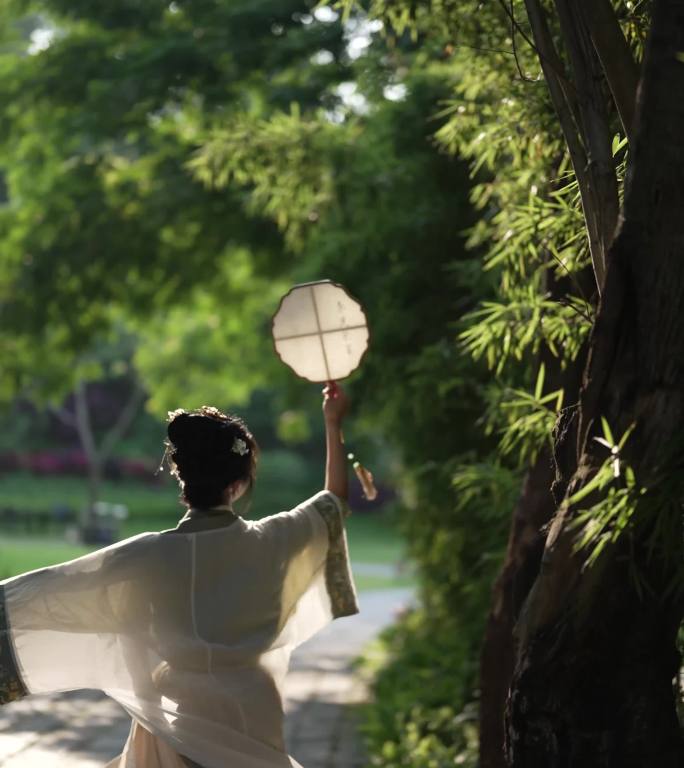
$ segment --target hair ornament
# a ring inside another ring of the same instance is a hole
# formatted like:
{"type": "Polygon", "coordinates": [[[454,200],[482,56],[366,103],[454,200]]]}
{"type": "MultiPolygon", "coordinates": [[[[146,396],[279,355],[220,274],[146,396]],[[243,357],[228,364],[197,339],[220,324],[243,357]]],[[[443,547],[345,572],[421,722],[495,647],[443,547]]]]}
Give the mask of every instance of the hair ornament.
{"type": "Polygon", "coordinates": [[[246,441],[240,438],[236,437],[231,448],[232,452],[243,456],[249,452],[249,449],[247,445],[246,441]]]}

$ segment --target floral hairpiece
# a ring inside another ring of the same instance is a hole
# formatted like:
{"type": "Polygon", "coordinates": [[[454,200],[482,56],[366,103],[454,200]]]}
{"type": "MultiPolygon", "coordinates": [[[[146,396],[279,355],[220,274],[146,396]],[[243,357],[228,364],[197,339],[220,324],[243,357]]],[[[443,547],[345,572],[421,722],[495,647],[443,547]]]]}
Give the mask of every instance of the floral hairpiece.
{"type": "Polygon", "coordinates": [[[249,452],[249,449],[246,442],[243,439],[236,437],[231,448],[231,451],[240,455],[243,456],[249,452]]]}

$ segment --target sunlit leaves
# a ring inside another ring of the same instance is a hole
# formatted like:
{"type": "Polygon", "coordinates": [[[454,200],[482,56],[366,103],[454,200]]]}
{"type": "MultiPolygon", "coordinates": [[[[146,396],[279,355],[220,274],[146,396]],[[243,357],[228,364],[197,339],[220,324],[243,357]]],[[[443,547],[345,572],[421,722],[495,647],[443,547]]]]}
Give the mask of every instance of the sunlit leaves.
{"type": "Polygon", "coordinates": [[[632,467],[622,464],[620,455],[634,429],[634,424],[616,441],[607,420],[602,416],[603,437],[594,437],[595,441],[607,449],[608,455],[600,464],[590,480],[568,498],[567,504],[575,506],[593,496],[597,500],[588,507],[579,510],[571,523],[571,529],[577,531],[575,546],[577,550],[586,551],[585,567],[589,567],[596,561],[607,546],[616,542],[627,529],[636,511],[639,498],[646,493],[646,489],[638,484],[632,467]]]}
{"type": "Polygon", "coordinates": [[[304,229],[317,221],[331,201],[334,188],[330,159],[334,154],[334,145],[347,140],[345,134],[324,120],[304,117],[294,105],[290,113],[277,113],[267,120],[255,120],[245,115],[220,128],[211,131],[189,164],[196,177],[209,187],[219,189],[233,184],[248,191],[252,209],[273,218],[293,246],[301,243],[304,229]]]}
{"type": "Polygon", "coordinates": [[[535,460],[543,446],[552,447],[552,430],[564,403],[564,393],[562,389],[549,392],[544,392],[545,366],[541,365],[533,392],[521,388],[501,387],[494,384],[488,389],[489,403],[481,420],[487,431],[496,434],[499,440],[497,451],[522,469],[535,460]]]}
{"type": "Polygon", "coordinates": [[[585,567],[589,567],[595,563],[608,545],[614,544],[627,528],[636,510],[637,493],[643,493],[643,490],[637,491],[629,487],[621,488],[607,487],[603,485],[597,486],[597,490],[601,490],[606,493],[598,502],[589,508],[581,511],[572,523],[571,527],[581,528],[581,533],[577,536],[576,545],[577,550],[586,550],[585,567]]]}
{"type": "Polygon", "coordinates": [[[510,360],[520,362],[530,353],[536,354],[543,345],[564,364],[575,359],[591,327],[589,317],[582,313],[590,309],[576,298],[573,303],[562,304],[544,296],[533,286],[519,289],[507,302],[483,301],[480,308],[468,314],[464,319],[468,326],[459,336],[460,341],[466,351],[476,360],[485,359],[489,368],[500,374],[510,360]]]}
{"type": "Polygon", "coordinates": [[[552,270],[557,279],[569,277],[575,282],[574,288],[575,292],[581,291],[574,276],[589,264],[589,253],[577,184],[573,176],[561,178],[542,195],[534,185],[524,203],[508,205],[494,218],[494,224],[508,226],[501,237],[492,244],[485,261],[486,269],[499,269],[501,273],[501,289],[503,293],[515,288],[520,282],[541,278],[541,270],[546,269],[552,270]]]}

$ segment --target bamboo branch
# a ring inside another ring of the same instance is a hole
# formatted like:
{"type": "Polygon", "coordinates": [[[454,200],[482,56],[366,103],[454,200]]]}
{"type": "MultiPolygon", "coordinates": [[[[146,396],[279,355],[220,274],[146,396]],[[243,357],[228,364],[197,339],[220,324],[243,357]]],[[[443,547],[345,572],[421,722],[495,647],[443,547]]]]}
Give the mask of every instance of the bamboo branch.
{"type": "MultiPolygon", "coordinates": [[[[523,33],[520,26],[514,18],[509,16],[519,32],[535,51],[539,57],[543,72],[550,89],[553,102],[559,117],[563,123],[561,115],[560,106],[564,102],[566,111],[569,111],[572,120],[579,132],[580,121],[575,88],[568,75],[557,51],[550,33],[545,13],[539,0],[524,0],[534,40],[530,41],[523,33]],[[554,93],[554,90],[558,91],[559,100],[554,93]]],[[[504,10],[509,14],[508,10],[503,3],[504,10]]]]}
{"type": "Polygon", "coordinates": [[[512,30],[517,30],[520,35],[537,54],[541,57],[541,53],[535,44],[535,41],[528,36],[517,21],[515,17],[512,2],[508,5],[506,4],[506,0],[499,0],[499,4],[511,23],[512,30]]]}
{"type": "Polygon", "coordinates": [[[563,68],[550,33],[544,12],[538,0],[525,0],[526,7],[541,65],[550,93],[552,102],[558,116],[578,181],[583,174],[587,159],[581,139],[579,128],[579,111],[573,94],[566,76],[559,73],[563,68]]]}
{"type": "Polygon", "coordinates": [[[601,241],[598,224],[595,213],[596,208],[592,191],[591,172],[588,155],[585,148],[580,109],[574,98],[574,94],[567,84],[567,78],[559,76],[557,68],[562,66],[551,35],[543,8],[538,0],[524,0],[536,46],[553,105],[560,122],[578,184],[589,241],[596,281],[600,291],[603,280],[605,263],[600,246],[601,241]]]}
{"type": "Polygon", "coordinates": [[[636,104],[636,94],[639,78],[639,69],[623,33],[616,15],[609,0],[581,0],[580,9],[589,30],[592,41],[601,63],[621,120],[625,134],[631,143],[633,136],[633,129],[636,104]]]}
{"type": "Polygon", "coordinates": [[[561,30],[571,63],[577,90],[582,134],[588,162],[584,187],[580,184],[584,214],[589,236],[590,247],[598,289],[601,291],[605,275],[607,252],[615,232],[619,208],[616,171],[612,153],[612,136],[609,128],[605,97],[601,86],[604,75],[586,24],[577,10],[576,5],[568,0],[555,0],[561,30]]]}
{"type": "Polygon", "coordinates": [[[523,72],[518,55],[516,39],[516,33],[518,26],[515,18],[513,6],[513,0],[509,0],[509,6],[508,13],[510,17],[511,27],[511,39],[514,59],[519,76],[524,81],[529,82],[532,80],[523,72]]]}

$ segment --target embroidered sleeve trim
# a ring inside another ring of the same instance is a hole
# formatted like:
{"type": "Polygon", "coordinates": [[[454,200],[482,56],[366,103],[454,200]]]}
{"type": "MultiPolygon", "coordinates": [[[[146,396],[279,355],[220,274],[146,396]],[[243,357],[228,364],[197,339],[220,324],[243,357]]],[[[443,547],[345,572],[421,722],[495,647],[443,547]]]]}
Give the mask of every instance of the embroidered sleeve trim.
{"type": "Polygon", "coordinates": [[[0,706],[27,696],[28,692],[19,674],[11,641],[8,614],[6,603],[4,586],[0,585],[0,706]]]}
{"type": "Polygon", "coordinates": [[[348,548],[343,518],[349,515],[350,511],[345,501],[329,493],[322,492],[314,501],[314,506],[327,525],[329,537],[329,547],[325,567],[325,577],[327,590],[330,597],[333,618],[353,615],[359,612],[357,596],[350,565],[348,548]]]}

